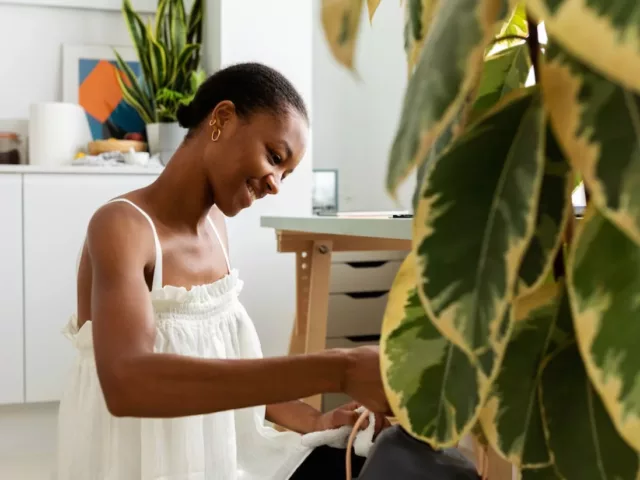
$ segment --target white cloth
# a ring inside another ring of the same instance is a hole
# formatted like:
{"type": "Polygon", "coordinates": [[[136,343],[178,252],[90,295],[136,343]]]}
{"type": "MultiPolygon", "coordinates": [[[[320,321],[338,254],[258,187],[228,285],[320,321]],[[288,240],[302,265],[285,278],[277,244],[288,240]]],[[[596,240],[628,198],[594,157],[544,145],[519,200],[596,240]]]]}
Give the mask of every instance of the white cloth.
{"type": "MultiPolygon", "coordinates": [[[[265,406],[211,414],[169,419],[115,418],[108,412],[98,380],[94,358],[91,321],[86,321],[79,330],[77,317],[73,316],[63,331],[78,351],[60,406],[58,432],[59,437],[57,475],[58,480],[287,480],[312,450],[300,443],[301,436],[292,432],[279,432],[265,425],[265,406]]],[[[154,348],[156,352],[220,359],[257,358],[262,356],[260,343],[252,321],[238,299],[242,284],[236,271],[231,271],[227,276],[211,284],[187,288],[162,285],[162,278],[154,278],[151,296],[157,332],[154,348]]],[[[154,271],[161,272],[162,257],[156,235],[157,263],[154,271]]],[[[150,222],[155,234],[155,229],[149,217],[140,210],[150,222]]]]}
{"type": "MultiPolygon", "coordinates": [[[[348,439],[352,431],[352,426],[343,426],[335,429],[309,433],[302,436],[302,444],[307,447],[311,448],[315,448],[323,445],[327,445],[331,447],[344,449],[347,447],[348,439]]],[[[353,445],[354,453],[359,456],[364,457],[368,457],[369,452],[373,444],[373,439],[375,431],[375,414],[369,413],[369,423],[367,427],[356,434],[353,445]]],[[[361,414],[365,409],[361,407],[355,411],[361,414]]]]}

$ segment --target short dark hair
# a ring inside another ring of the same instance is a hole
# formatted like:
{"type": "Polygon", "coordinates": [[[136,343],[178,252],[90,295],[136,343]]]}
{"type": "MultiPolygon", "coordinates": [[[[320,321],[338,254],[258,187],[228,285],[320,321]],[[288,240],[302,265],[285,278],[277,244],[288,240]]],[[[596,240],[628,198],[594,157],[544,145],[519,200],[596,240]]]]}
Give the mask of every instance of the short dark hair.
{"type": "Polygon", "coordinates": [[[179,107],[177,114],[177,120],[182,127],[189,129],[189,134],[202,123],[219,103],[225,100],[231,101],[235,106],[238,116],[245,118],[258,111],[281,114],[293,109],[302,115],[308,123],[308,114],[304,101],[291,82],[275,69],[259,63],[239,63],[220,70],[208,78],[199,88],[194,98],[190,104],[179,107]]]}

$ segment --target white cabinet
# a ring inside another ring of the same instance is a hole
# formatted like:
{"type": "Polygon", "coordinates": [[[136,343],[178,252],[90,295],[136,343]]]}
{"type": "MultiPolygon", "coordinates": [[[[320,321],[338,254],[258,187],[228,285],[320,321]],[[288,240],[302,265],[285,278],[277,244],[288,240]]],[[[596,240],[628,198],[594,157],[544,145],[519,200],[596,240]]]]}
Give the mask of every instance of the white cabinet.
{"type": "Polygon", "coordinates": [[[23,310],[22,229],[22,176],[18,174],[0,174],[0,404],[19,403],[24,402],[24,365],[23,310]]]}
{"type": "Polygon", "coordinates": [[[72,174],[24,174],[24,226],[25,342],[26,402],[54,401],[60,398],[69,368],[76,352],[61,332],[70,315],[76,311],[76,267],[79,252],[84,241],[88,223],[95,210],[110,199],[124,193],[147,185],[155,179],[155,175],[94,174],[90,175],[72,174]]]}

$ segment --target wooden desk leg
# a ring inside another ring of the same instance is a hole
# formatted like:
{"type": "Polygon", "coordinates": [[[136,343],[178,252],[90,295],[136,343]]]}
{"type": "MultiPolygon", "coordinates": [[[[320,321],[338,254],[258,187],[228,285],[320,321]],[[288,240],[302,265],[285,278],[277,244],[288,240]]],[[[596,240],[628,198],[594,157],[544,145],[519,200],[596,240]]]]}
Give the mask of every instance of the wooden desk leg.
{"type": "Polygon", "coordinates": [[[311,250],[296,252],[296,316],[294,325],[291,336],[289,348],[289,355],[305,354],[306,346],[306,340],[308,324],[309,297],[310,283],[310,268],[311,250]]]}
{"type": "MultiPolygon", "coordinates": [[[[326,349],[326,342],[328,307],[332,245],[332,241],[315,241],[307,263],[303,262],[300,268],[304,271],[308,269],[309,285],[306,316],[304,353],[315,353],[326,349]]],[[[304,400],[320,411],[322,404],[322,395],[317,395],[304,400]]],[[[300,342],[302,333],[299,329],[297,339],[291,345],[297,349],[301,348],[300,342]]],[[[303,306],[299,301],[299,308],[303,306]]]]}

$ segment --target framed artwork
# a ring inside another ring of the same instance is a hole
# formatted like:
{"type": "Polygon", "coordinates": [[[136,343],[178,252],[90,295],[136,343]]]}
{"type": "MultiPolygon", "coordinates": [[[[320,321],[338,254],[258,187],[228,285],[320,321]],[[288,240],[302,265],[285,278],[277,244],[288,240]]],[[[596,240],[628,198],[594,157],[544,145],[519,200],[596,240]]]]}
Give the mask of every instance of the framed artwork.
{"type": "MultiPolygon", "coordinates": [[[[29,5],[33,5],[55,7],[104,10],[115,10],[120,11],[122,8],[122,0],[0,0],[0,4],[29,5]]],[[[157,0],[132,0],[132,5],[134,10],[140,13],[155,13],[157,6],[157,0]]]]}
{"type": "Polygon", "coordinates": [[[313,169],[312,197],[312,203],[313,213],[317,215],[329,215],[338,213],[338,170],[324,169],[313,169]]]}
{"type": "Polygon", "coordinates": [[[94,140],[111,138],[122,139],[128,133],[138,132],[145,134],[145,123],[137,112],[124,99],[116,75],[123,75],[117,67],[114,48],[137,76],[141,76],[141,68],[134,47],[126,47],[63,45],[63,101],[78,104],[83,108],[87,117],[92,135],[94,140]]]}

